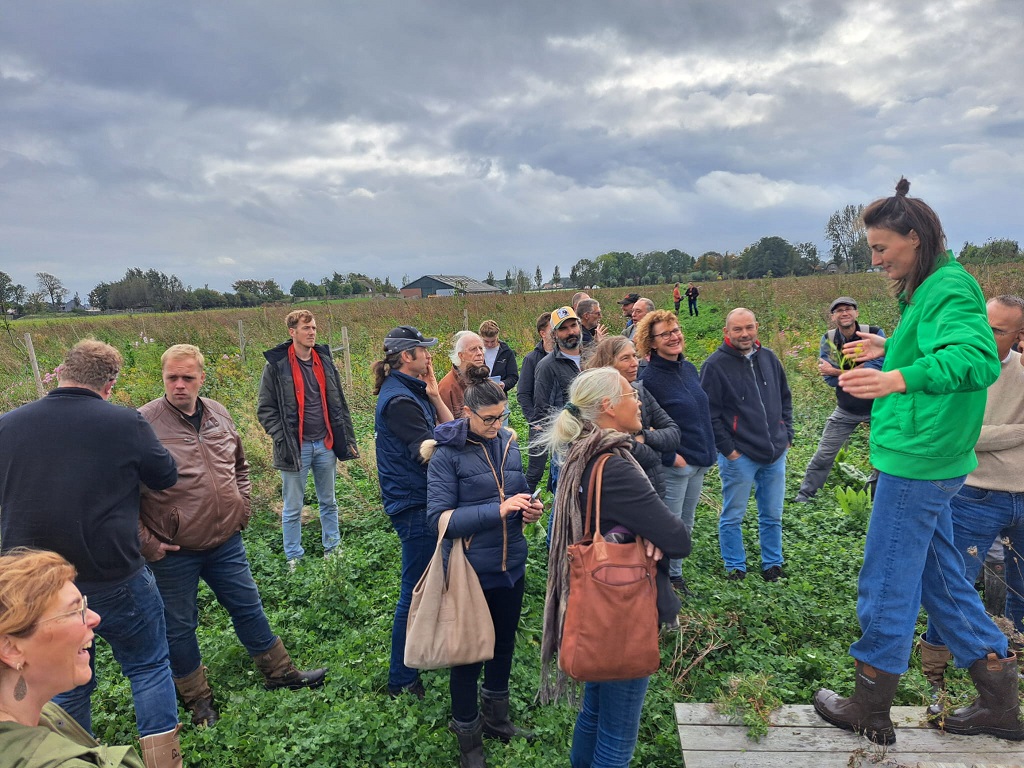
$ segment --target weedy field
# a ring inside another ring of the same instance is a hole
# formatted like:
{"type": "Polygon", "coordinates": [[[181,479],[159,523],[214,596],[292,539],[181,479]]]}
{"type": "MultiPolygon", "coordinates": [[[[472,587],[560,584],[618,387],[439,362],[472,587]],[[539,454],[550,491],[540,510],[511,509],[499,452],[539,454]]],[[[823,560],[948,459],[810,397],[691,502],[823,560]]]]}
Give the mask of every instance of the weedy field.
{"type": "MultiPolygon", "coordinates": [[[[342,517],[343,556],[326,561],[319,557],[319,528],[315,513],[303,533],[308,555],[294,575],[286,570],[279,529],[280,480],[270,465],[270,443],[255,420],[255,398],[265,350],[287,338],[282,321],[290,306],[194,313],[19,321],[0,329],[0,410],[8,410],[36,397],[23,334],[30,333],[48,389],[66,347],[90,335],[119,347],[126,359],[113,400],[134,407],[162,394],[158,357],[169,344],[193,342],[206,354],[208,378],[202,394],[224,402],[237,421],[253,470],[256,513],[244,539],[271,623],[301,665],[330,667],[328,684],[318,691],[263,691],[258,673],[234,636],[227,616],[204,586],[200,596],[200,642],[223,719],[211,729],[186,728],[182,737],[188,764],[220,767],[379,766],[427,768],[457,764],[457,747],[445,727],[448,717],[447,673],[425,672],[426,700],[387,698],[386,681],[392,613],[398,590],[399,546],[381,507],[373,457],[371,363],[380,357],[381,338],[395,324],[411,324],[444,339],[463,327],[464,312],[473,329],[485,318],[495,319],[520,358],[534,346],[533,321],[538,313],[568,303],[570,292],[491,297],[463,297],[419,301],[369,300],[306,304],[317,317],[321,340],[338,346],[347,327],[354,382],[349,394],[363,458],[338,465],[338,491],[342,517]]],[[[812,505],[786,505],[784,544],[789,579],[778,583],[725,581],[717,547],[716,517],[720,507],[720,485],[713,469],[697,514],[693,552],[683,570],[696,596],[684,602],[680,632],[663,639],[663,664],[648,693],[634,765],[650,768],[682,765],[671,703],[678,701],[725,701],[742,713],[755,712],[767,702],[806,703],[823,683],[849,693],[853,679],[847,648],[857,635],[855,600],[865,523],[863,515],[835,500],[834,489],[844,481],[836,472],[812,505]]],[[[795,444],[789,455],[787,499],[793,497],[835,398],[816,374],[816,355],[831,298],[844,294],[861,301],[861,320],[892,330],[898,315],[882,274],[707,283],[702,285],[700,318],[681,317],[689,358],[698,366],[719,343],[725,311],[739,305],[753,309],[761,324],[760,340],[783,359],[794,396],[795,444]]],[[[566,765],[575,711],[568,705],[535,705],[547,553],[540,525],[531,527],[525,606],[511,683],[514,717],[541,734],[535,745],[487,743],[488,764],[500,768],[566,765]]],[[[98,737],[109,743],[128,743],[135,735],[129,687],[101,642],[98,651],[99,689],[92,704],[98,737]]],[[[1006,266],[977,273],[987,295],[1024,292],[1024,276],[1006,266]]],[[[922,704],[928,687],[913,665],[900,686],[896,704],[922,704]]],[[[621,328],[616,301],[626,289],[594,290],[612,329],[621,328]]],[[[864,472],[868,469],[866,432],[859,430],[850,443],[846,461],[864,472]]],[[[671,308],[671,285],[640,288],[662,308],[671,308]]],[[[750,563],[757,563],[756,515],[750,514],[745,527],[750,563]]],[[[522,435],[525,426],[513,398],[512,426],[522,435]]],[[[438,376],[449,368],[443,352],[437,356],[438,376]]]]}

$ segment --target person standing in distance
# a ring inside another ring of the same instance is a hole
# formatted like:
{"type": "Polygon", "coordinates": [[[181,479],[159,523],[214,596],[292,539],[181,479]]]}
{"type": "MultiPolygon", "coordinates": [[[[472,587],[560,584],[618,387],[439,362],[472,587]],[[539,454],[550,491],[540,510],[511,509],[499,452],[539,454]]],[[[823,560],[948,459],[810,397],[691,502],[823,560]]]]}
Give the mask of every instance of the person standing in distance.
{"type": "Polygon", "coordinates": [[[402,561],[400,588],[393,624],[388,686],[388,694],[394,698],[407,691],[421,699],[426,695],[417,670],[407,667],[404,662],[407,624],[413,589],[426,568],[435,550],[436,538],[427,521],[427,460],[420,454],[424,441],[432,441],[435,425],[453,420],[452,413],[442,399],[428,348],[437,344],[437,338],[426,338],[413,326],[400,326],[391,330],[384,339],[383,359],[373,363],[374,393],[378,397],[375,414],[376,456],[383,506],[401,543],[402,561]]]}
{"type": "Polygon", "coordinates": [[[328,558],[339,544],[340,540],[335,484],[337,461],[357,458],[359,454],[348,406],[341,384],[340,376],[327,344],[316,344],[317,330],[315,318],[308,310],[300,309],[289,313],[286,320],[290,340],[265,352],[266,363],[259,388],[257,414],[259,422],[273,440],[273,465],[281,472],[283,501],[282,522],[284,554],[292,571],[305,553],[301,541],[301,513],[307,479],[312,469],[319,508],[324,556],[328,558]]]}

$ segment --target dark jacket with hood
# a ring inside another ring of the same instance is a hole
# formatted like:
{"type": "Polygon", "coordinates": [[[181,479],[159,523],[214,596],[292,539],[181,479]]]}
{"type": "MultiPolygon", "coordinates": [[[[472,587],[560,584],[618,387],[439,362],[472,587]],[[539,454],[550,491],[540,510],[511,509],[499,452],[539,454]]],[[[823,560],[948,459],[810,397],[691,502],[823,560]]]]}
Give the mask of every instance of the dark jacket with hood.
{"type": "Polygon", "coordinates": [[[490,370],[490,375],[500,377],[504,390],[507,395],[515,388],[520,377],[515,353],[508,344],[503,341],[499,341],[497,355],[494,363],[490,370]]]}
{"type": "Polygon", "coordinates": [[[649,364],[640,373],[640,380],[680,429],[681,433],[680,440],[674,451],[683,457],[688,464],[699,467],[710,466],[716,461],[716,443],[708,403],[708,397],[701,386],[697,370],[692,364],[681,356],[675,360],[669,360],[652,351],[649,364]]]}
{"type": "MultiPolygon", "coordinates": [[[[521,513],[513,512],[503,519],[498,511],[502,500],[516,494],[529,492],[519,449],[512,431],[503,428],[494,439],[486,440],[469,431],[468,419],[462,418],[435,427],[435,444],[424,443],[423,454],[429,460],[427,517],[429,525],[436,531],[441,513],[454,509],[446,534],[446,539],[465,538],[467,542],[467,558],[479,577],[483,589],[510,587],[524,575],[527,550],[521,513]]],[[[446,542],[445,551],[450,550],[451,542],[446,542]]]]}
{"type": "MultiPolygon", "coordinates": [[[[295,392],[295,384],[289,359],[288,351],[294,342],[290,340],[264,352],[266,363],[261,380],[258,397],[257,416],[260,423],[273,440],[273,466],[278,470],[297,471],[301,468],[301,447],[299,443],[299,424],[298,403],[295,392]]],[[[317,344],[313,347],[323,364],[326,390],[327,418],[333,437],[333,450],[338,459],[343,461],[358,457],[358,449],[347,402],[341,386],[340,377],[327,344],[317,344]]]]}
{"type": "Polygon", "coordinates": [[[539,420],[536,414],[535,403],[535,375],[536,367],[548,354],[544,348],[543,342],[538,342],[535,348],[524,357],[521,366],[516,396],[525,419],[531,425],[539,420]]]}
{"type": "Polygon", "coordinates": [[[635,438],[631,441],[630,451],[645,472],[652,485],[660,498],[665,499],[665,482],[662,467],[671,465],[674,460],[676,448],[680,440],[680,429],[642,382],[636,381],[631,384],[640,394],[643,442],[637,442],[635,438]]]}
{"type": "Polygon", "coordinates": [[[580,367],[557,347],[539,361],[535,370],[533,400],[536,421],[542,420],[563,407],[567,400],[568,391],[573,381],[580,373],[580,367]]]}
{"type": "Polygon", "coordinates": [[[759,463],[771,463],[780,458],[793,440],[791,395],[783,367],[776,355],[756,342],[753,355],[749,358],[726,341],[704,362],[700,372],[701,387],[707,393],[717,449],[726,457],[735,450],[759,463]]]}

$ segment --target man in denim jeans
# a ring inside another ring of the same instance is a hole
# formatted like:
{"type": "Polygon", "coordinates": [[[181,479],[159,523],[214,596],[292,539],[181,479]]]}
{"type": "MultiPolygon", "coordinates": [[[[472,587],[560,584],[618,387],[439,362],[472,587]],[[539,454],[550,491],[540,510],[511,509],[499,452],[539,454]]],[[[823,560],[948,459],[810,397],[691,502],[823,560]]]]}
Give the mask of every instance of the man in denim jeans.
{"type": "Polygon", "coordinates": [[[784,501],[786,456],[793,439],[791,394],[781,362],[771,351],[763,348],[758,341],[758,325],[752,311],[737,307],[726,316],[724,343],[704,362],[700,372],[701,385],[707,394],[718,455],[718,464],[722,485],[723,507],[719,522],[720,549],[729,580],[745,579],[747,567],[741,527],[752,487],[757,504],[761,550],[762,578],[773,583],[783,577],[782,514],[784,501]]]}
{"type": "Polygon", "coordinates": [[[401,326],[391,330],[384,339],[383,359],[373,364],[374,392],[378,397],[375,415],[376,458],[383,505],[400,541],[402,557],[400,589],[394,617],[388,684],[388,695],[396,697],[407,691],[421,699],[426,695],[417,670],[404,665],[406,630],[413,589],[432,557],[436,544],[436,536],[430,529],[426,520],[427,486],[427,460],[421,456],[421,444],[432,439],[435,425],[452,420],[452,413],[441,397],[428,348],[437,344],[437,338],[426,338],[413,326],[401,326]]]}
{"type": "Polygon", "coordinates": [[[284,552],[290,569],[294,570],[305,552],[301,542],[301,515],[307,479],[312,469],[319,508],[324,556],[329,557],[340,542],[335,486],[336,461],[358,458],[358,451],[350,415],[338,372],[327,345],[316,343],[317,329],[315,318],[308,310],[300,309],[292,312],[285,318],[291,340],[265,352],[266,363],[259,388],[257,416],[264,429],[273,439],[273,465],[281,472],[283,500],[282,521],[284,552]]]}
{"type": "MultiPolygon", "coordinates": [[[[45,397],[0,416],[0,532],[4,552],[21,546],[57,551],[77,568],[76,585],[102,620],[95,633],[106,640],[131,686],[138,731],[147,766],[182,766],[177,704],[169,665],[163,606],[154,578],[141,554],[138,534],[140,482],[153,490],[172,487],[177,479],[176,463],[139,412],[107,403],[123,361],[117,349],[96,340],[83,340],[68,352],[58,373],[59,386],[45,397]]],[[[91,732],[91,694],[98,683],[93,679],[54,699],[84,728],[91,732]]],[[[90,646],[91,665],[95,646],[90,646]]]]}
{"type": "MultiPolygon", "coordinates": [[[[974,583],[994,538],[999,538],[1005,546],[1006,615],[1017,632],[1024,633],[1024,486],[1024,378],[1020,354],[1012,347],[1024,341],[1024,298],[1003,294],[987,302],[988,319],[994,335],[1001,366],[1000,377],[989,387],[982,429],[975,448],[978,464],[951,502],[954,545],[963,558],[967,580],[974,583]]],[[[936,626],[930,620],[926,633],[920,640],[922,669],[935,691],[945,688],[944,672],[952,656],[936,626]]]]}

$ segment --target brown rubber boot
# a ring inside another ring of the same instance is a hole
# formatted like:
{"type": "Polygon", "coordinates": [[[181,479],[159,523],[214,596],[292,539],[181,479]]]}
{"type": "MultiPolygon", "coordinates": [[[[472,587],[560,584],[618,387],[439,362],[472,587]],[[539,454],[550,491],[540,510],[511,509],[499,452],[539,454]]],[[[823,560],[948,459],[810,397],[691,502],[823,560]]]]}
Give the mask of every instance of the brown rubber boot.
{"type": "Polygon", "coordinates": [[[839,697],[835,692],[822,688],[815,694],[813,704],[815,711],[824,719],[835,726],[863,735],[876,744],[887,745],[894,743],[897,737],[890,717],[890,708],[898,685],[899,675],[884,672],[858,660],[856,664],[856,682],[854,695],[848,698],[839,697]]]}
{"type": "Polygon", "coordinates": [[[945,671],[948,664],[952,659],[952,655],[946,646],[936,645],[927,642],[922,634],[919,640],[922,670],[931,687],[932,695],[935,696],[945,689],[945,671]]]}
{"type": "Polygon", "coordinates": [[[948,715],[930,719],[931,724],[953,734],[966,735],[989,734],[1005,739],[1019,741],[1024,740],[1024,726],[1020,714],[1018,669],[1016,656],[1012,651],[1007,658],[999,659],[994,652],[970,665],[969,672],[979,695],[969,706],[958,709],[948,715]]]}
{"type": "Polygon", "coordinates": [[[453,719],[449,721],[449,729],[456,735],[460,750],[460,768],[487,768],[483,747],[483,719],[478,715],[475,721],[470,724],[459,723],[453,719]]]}
{"type": "Polygon", "coordinates": [[[304,688],[316,688],[323,685],[327,669],[323,668],[306,671],[302,671],[296,668],[280,638],[277,638],[274,645],[267,651],[252,657],[255,663],[265,678],[265,689],[270,690],[285,688],[293,690],[304,688]]]}
{"type": "Polygon", "coordinates": [[[148,768],[182,768],[183,764],[179,738],[180,724],[171,731],[140,738],[140,744],[144,765],[148,768]]]}
{"type": "Polygon", "coordinates": [[[511,721],[509,715],[509,692],[495,693],[481,688],[481,712],[483,720],[483,730],[485,735],[491,738],[496,738],[507,744],[512,738],[521,738],[532,743],[536,738],[535,732],[516,727],[511,721]]]}
{"type": "Polygon", "coordinates": [[[190,712],[193,725],[213,726],[218,720],[219,716],[214,704],[213,693],[207,678],[207,668],[200,665],[194,672],[182,678],[174,678],[175,686],[186,710],[190,712]]]}

